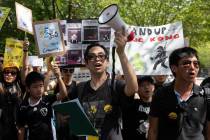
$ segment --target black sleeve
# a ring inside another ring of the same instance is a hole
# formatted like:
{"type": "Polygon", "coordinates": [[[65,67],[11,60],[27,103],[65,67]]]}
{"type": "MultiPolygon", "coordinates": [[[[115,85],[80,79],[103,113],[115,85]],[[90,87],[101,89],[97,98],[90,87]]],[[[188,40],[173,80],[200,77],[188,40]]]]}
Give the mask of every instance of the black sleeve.
{"type": "Polygon", "coordinates": [[[72,81],[72,82],[68,90],[67,89],[68,94],[68,98],[71,100],[77,98],[77,86],[76,81],[72,81]]]}
{"type": "Polygon", "coordinates": [[[124,88],[125,90],[125,81],[123,80],[117,80],[115,81],[115,85],[114,88],[113,86],[114,90],[118,93],[116,94],[125,95],[124,88]]]}
{"type": "Polygon", "coordinates": [[[44,102],[48,102],[52,105],[56,100],[57,102],[57,96],[54,94],[49,94],[45,96],[43,96],[43,100],[44,102]]]}
{"type": "Polygon", "coordinates": [[[150,108],[150,112],[149,115],[153,117],[159,117],[160,115],[161,109],[160,105],[161,106],[160,102],[161,98],[160,98],[162,90],[161,89],[163,88],[160,88],[160,90],[159,88],[153,96],[152,101],[150,108]]]}

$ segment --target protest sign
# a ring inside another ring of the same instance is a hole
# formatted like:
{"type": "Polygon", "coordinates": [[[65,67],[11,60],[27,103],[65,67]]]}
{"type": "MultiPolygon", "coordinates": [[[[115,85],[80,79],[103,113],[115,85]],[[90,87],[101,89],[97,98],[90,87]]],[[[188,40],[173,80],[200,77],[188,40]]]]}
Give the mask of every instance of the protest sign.
{"type": "Polygon", "coordinates": [[[34,22],[33,26],[34,30],[35,40],[36,44],[38,47],[39,56],[42,57],[55,55],[64,54],[65,50],[63,39],[63,36],[61,32],[59,20],[50,20],[48,21],[40,21],[34,22]]]}
{"type": "Polygon", "coordinates": [[[43,67],[43,58],[39,58],[38,56],[29,56],[29,63],[31,66],[35,66],[35,67],[39,66],[43,67]]]}
{"type": "Polygon", "coordinates": [[[65,44],[65,50],[67,50],[64,55],[57,56],[56,59],[56,63],[57,61],[60,66],[66,66],[66,67],[70,66],[77,67],[84,67],[85,65],[83,54],[86,48],[90,43],[94,43],[97,42],[102,45],[106,47],[109,53],[109,50],[111,42],[111,29],[112,28],[107,25],[99,25],[97,20],[95,19],[86,19],[84,20],[72,19],[70,20],[60,20],[61,28],[62,28],[62,32],[65,44]]]}
{"type": "Polygon", "coordinates": [[[29,33],[32,34],[33,34],[32,21],[32,13],[31,9],[27,8],[20,4],[16,2],[15,1],[16,12],[17,24],[17,28],[24,31],[29,33]]]}
{"type": "Polygon", "coordinates": [[[6,40],[6,44],[5,48],[4,57],[3,67],[5,68],[6,67],[18,67],[18,68],[22,66],[22,61],[23,57],[22,59],[23,53],[22,49],[23,47],[23,43],[22,41],[11,38],[7,38],[6,40]]]}
{"type": "Polygon", "coordinates": [[[10,8],[6,7],[0,7],[0,31],[2,27],[10,11],[10,8]]]}
{"type": "MultiPolygon", "coordinates": [[[[130,29],[135,33],[135,37],[133,41],[127,43],[125,51],[128,57],[129,61],[134,68],[135,71],[137,75],[166,75],[171,74],[168,61],[170,53],[174,50],[178,48],[184,47],[184,41],[182,24],[181,22],[178,22],[174,23],[160,26],[148,27],[144,27],[130,26],[130,29]]],[[[120,64],[119,59],[116,54],[116,67],[115,65],[116,72],[119,71],[122,73],[122,69],[120,64]]]]}

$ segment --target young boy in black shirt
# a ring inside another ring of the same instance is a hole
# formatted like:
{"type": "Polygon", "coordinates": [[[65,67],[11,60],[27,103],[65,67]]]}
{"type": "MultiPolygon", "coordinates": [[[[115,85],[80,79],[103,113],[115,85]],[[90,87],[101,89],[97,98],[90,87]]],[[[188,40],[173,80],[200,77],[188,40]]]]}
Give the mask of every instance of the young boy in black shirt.
{"type": "Polygon", "coordinates": [[[138,91],[139,99],[136,99],[132,96],[126,99],[125,103],[124,101],[124,106],[122,110],[123,128],[123,140],[130,140],[132,137],[133,139],[146,140],[147,138],[147,136],[149,125],[148,119],[149,115],[150,107],[152,99],[153,93],[154,93],[155,85],[154,81],[151,76],[140,76],[142,77],[138,77],[138,84],[139,88],[138,91]]]}
{"type": "Polygon", "coordinates": [[[59,86],[59,94],[57,95],[54,94],[44,95],[44,76],[41,74],[37,72],[32,72],[27,75],[25,83],[26,83],[26,89],[29,94],[29,98],[23,101],[21,105],[20,106],[18,114],[18,139],[20,140],[24,140],[25,126],[28,126],[29,132],[29,140],[53,140],[53,133],[51,125],[52,111],[52,110],[51,106],[54,101],[63,99],[67,96],[67,92],[61,76],[60,70],[57,65],[54,65],[53,68],[54,73],[57,79],[59,86]]]}

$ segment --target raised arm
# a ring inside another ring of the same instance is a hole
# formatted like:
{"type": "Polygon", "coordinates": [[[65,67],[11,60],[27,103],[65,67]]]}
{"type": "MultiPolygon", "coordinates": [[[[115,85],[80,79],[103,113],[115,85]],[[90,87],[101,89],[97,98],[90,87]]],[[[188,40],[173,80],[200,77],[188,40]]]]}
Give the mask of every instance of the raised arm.
{"type": "Polygon", "coordinates": [[[123,71],[125,78],[126,85],[124,90],[126,95],[129,96],[134,95],[134,93],[138,91],[138,85],[136,75],[132,67],[129,62],[127,57],[124,51],[125,50],[125,46],[127,41],[127,36],[125,36],[125,33],[119,32],[115,32],[115,41],[117,45],[116,51],[119,57],[123,71]]]}
{"type": "Polygon", "coordinates": [[[27,75],[29,72],[29,64],[28,51],[29,41],[28,40],[24,40],[23,45],[23,66],[21,70],[21,81],[24,86],[25,84],[25,79],[27,75]]]}
{"type": "Polygon", "coordinates": [[[57,97],[59,97],[56,99],[61,100],[63,100],[66,96],[67,98],[67,90],[65,85],[62,79],[62,78],[61,74],[60,69],[57,64],[53,64],[52,66],[53,72],[56,78],[57,78],[57,82],[59,86],[59,93],[57,97]]]}

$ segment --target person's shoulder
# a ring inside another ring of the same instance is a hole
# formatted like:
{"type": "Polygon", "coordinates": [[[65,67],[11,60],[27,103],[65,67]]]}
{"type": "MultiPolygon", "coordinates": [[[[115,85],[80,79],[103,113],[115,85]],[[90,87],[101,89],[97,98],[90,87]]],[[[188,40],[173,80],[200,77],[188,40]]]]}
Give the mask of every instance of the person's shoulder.
{"type": "Polygon", "coordinates": [[[162,94],[166,93],[171,92],[172,88],[173,90],[173,84],[174,86],[173,82],[169,82],[171,83],[167,83],[163,85],[163,86],[158,88],[156,92],[158,93],[162,93],[162,94]]]}
{"type": "Polygon", "coordinates": [[[205,87],[206,87],[210,88],[210,77],[205,78],[201,83],[200,86],[205,87]]]}
{"type": "Polygon", "coordinates": [[[28,99],[24,99],[21,103],[19,108],[21,109],[19,110],[24,110],[28,108],[29,106],[29,104],[28,99]]]}
{"type": "Polygon", "coordinates": [[[166,100],[173,99],[174,87],[173,89],[174,84],[173,83],[169,83],[163,86],[158,88],[156,92],[154,94],[153,99],[158,99],[168,101],[166,100]]]}

